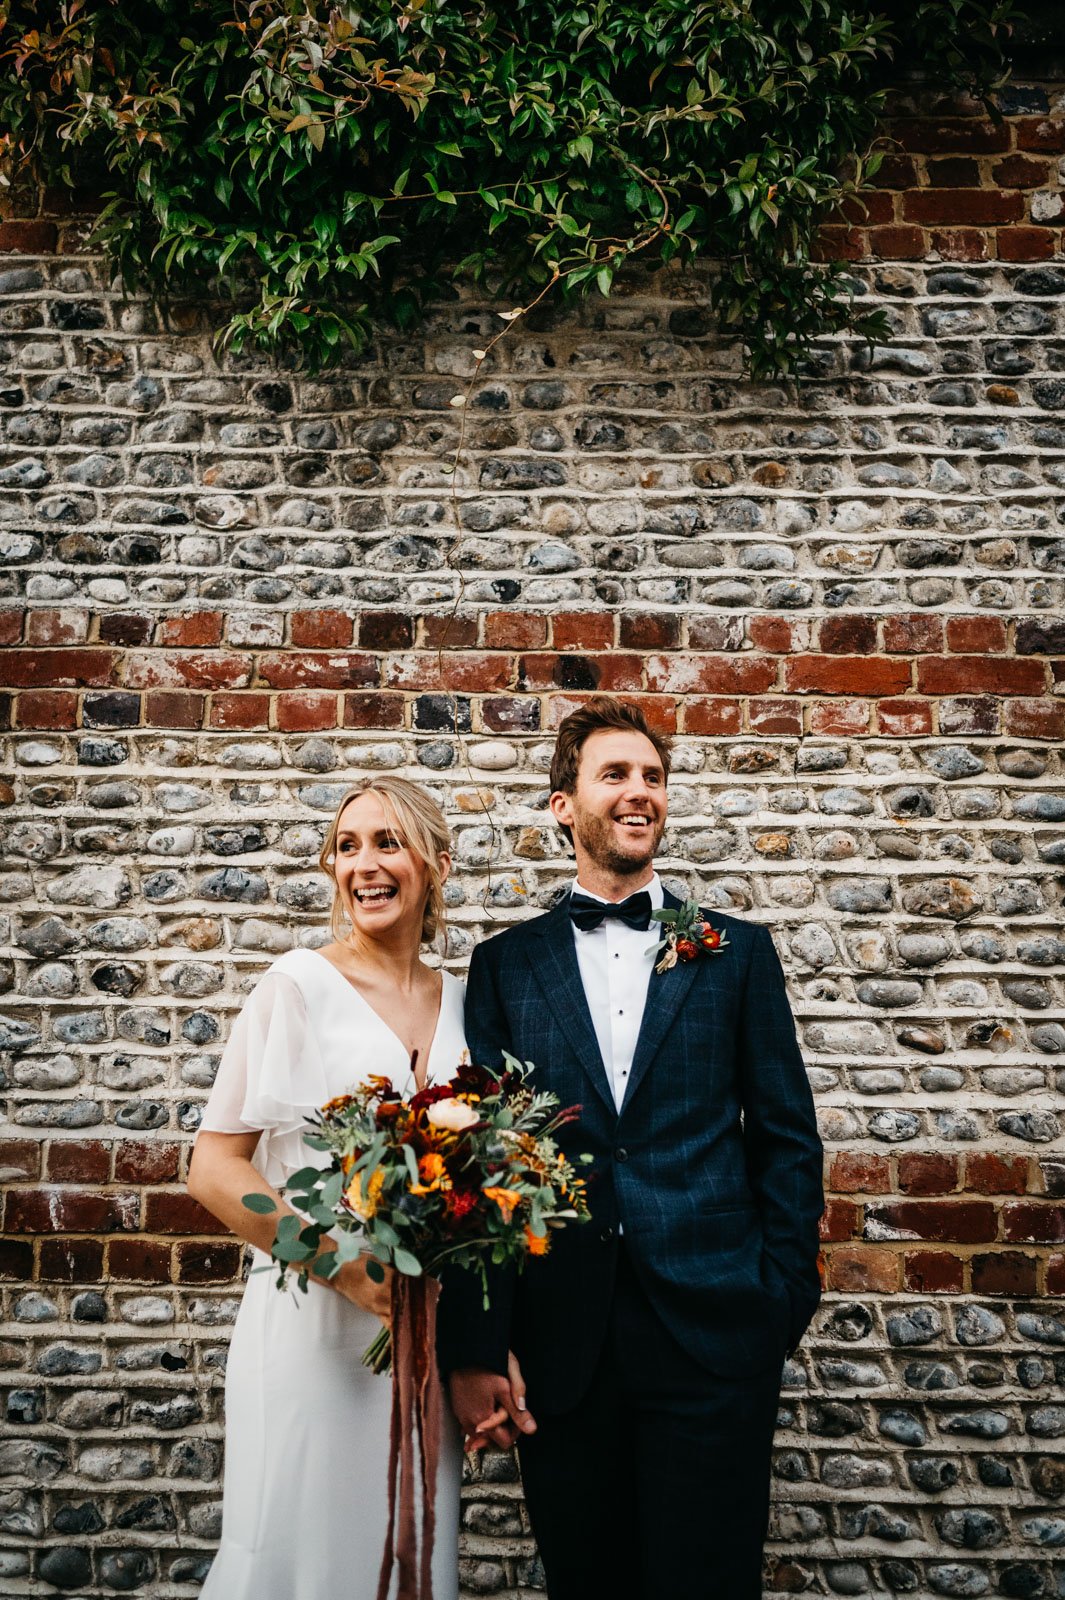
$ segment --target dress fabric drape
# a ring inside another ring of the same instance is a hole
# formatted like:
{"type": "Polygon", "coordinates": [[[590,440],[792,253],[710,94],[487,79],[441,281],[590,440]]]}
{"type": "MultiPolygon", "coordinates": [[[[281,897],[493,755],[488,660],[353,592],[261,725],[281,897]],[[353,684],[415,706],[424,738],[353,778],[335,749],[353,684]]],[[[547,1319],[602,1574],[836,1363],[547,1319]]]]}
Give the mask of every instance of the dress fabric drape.
{"type": "MultiPolygon", "coordinates": [[[[251,1274],[234,1327],[227,1364],[222,1538],[201,1600],[375,1600],[386,1527],[391,1382],[361,1366],[361,1355],[381,1326],[376,1318],[324,1286],[310,1283],[307,1294],[275,1288],[276,1270],[251,1274]]],[[[256,986],[233,1027],[201,1125],[204,1130],[233,1133],[262,1130],[253,1165],[276,1187],[300,1168],[326,1159],[302,1142],[306,1114],[372,1075],[388,1076],[404,1092],[412,1086],[405,1046],[350,982],[317,951],[298,949],[277,959],[256,986]]],[[[461,1445],[456,1424],[444,1416],[437,1487],[436,1534],[432,1567],[434,1600],[458,1600],[457,1549],[461,1445]]],[[[445,972],[440,1015],[428,1062],[428,1080],[445,1081],[454,1073],[464,1047],[462,984],[445,972]]],[[[255,1250],[252,1268],[269,1266],[268,1257],[255,1250]]]]}

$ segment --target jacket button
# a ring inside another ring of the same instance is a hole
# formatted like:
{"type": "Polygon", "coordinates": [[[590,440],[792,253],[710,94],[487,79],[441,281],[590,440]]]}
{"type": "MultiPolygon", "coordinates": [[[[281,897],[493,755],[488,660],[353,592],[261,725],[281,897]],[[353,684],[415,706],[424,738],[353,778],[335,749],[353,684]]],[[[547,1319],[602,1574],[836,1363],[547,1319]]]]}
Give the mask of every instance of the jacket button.
{"type": "Polygon", "coordinates": [[[602,1231],[600,1237],[602,1242],[608,1243],[614,1238],[615,1232],[613,1226],[607,1226],[602,1231]]]}
{"type": "Polygon", "coordinates": [[[625,1147],[619,1147],[615,1152],[615,1157],[618,1162],[626,1162],[630,1154],[625,1147]]]}

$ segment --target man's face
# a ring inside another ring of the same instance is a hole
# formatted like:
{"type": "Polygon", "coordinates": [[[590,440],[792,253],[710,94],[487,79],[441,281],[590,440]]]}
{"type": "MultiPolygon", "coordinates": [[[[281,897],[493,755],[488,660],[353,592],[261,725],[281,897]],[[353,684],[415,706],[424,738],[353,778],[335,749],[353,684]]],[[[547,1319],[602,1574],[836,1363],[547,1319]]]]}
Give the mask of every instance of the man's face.
{"type": "Polygon", "coordinates": [[[623,877],[644,872],[655,855],[663,834],[667,815],[666,776],[660,759],[650,739],[637,731],[606,729],[591,734],[581,747],[576,787],[572,795],[557,791],[551,798],[551,809],[559,822],[571,828],[579,864],[582,851],[599,868],[623,877]]]}

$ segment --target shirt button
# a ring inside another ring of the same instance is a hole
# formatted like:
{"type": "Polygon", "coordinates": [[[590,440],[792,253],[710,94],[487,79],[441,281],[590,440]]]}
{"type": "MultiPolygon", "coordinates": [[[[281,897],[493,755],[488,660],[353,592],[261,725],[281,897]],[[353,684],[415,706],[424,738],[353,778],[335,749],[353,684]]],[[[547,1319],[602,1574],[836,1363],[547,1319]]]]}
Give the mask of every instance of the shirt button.
{"type": "Polygon", "coordinates": [[[625,1147],[619,1147],[615,1152],[615,1156],[618,1162],[623,1162],[628,1161],[629,1153],[625,1147]]]}
{"type": "Polygon", "coordinates": [[[612,1226],[606,1226],[601,1232],[600,1238],[602,1242],[609,1243],[614,1237],[615,1231],[612,1226]]]}

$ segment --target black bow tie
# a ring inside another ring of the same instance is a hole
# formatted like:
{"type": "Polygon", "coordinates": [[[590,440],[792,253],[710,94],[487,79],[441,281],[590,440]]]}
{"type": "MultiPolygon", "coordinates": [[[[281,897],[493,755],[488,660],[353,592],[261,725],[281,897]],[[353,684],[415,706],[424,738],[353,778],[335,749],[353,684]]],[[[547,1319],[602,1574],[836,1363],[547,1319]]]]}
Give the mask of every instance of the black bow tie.
{"type": "Polygon", "coordinates": [[[570,896],[568,906],[569,916],[576,927],[584,932],[598,928],[608,918],[619,919],[636,930],[645,930],[649,927],[652,905],[650,894],[646,891],[640,891],[619,902],[607,903],[593,899],[574,890],[570,896]]]}

